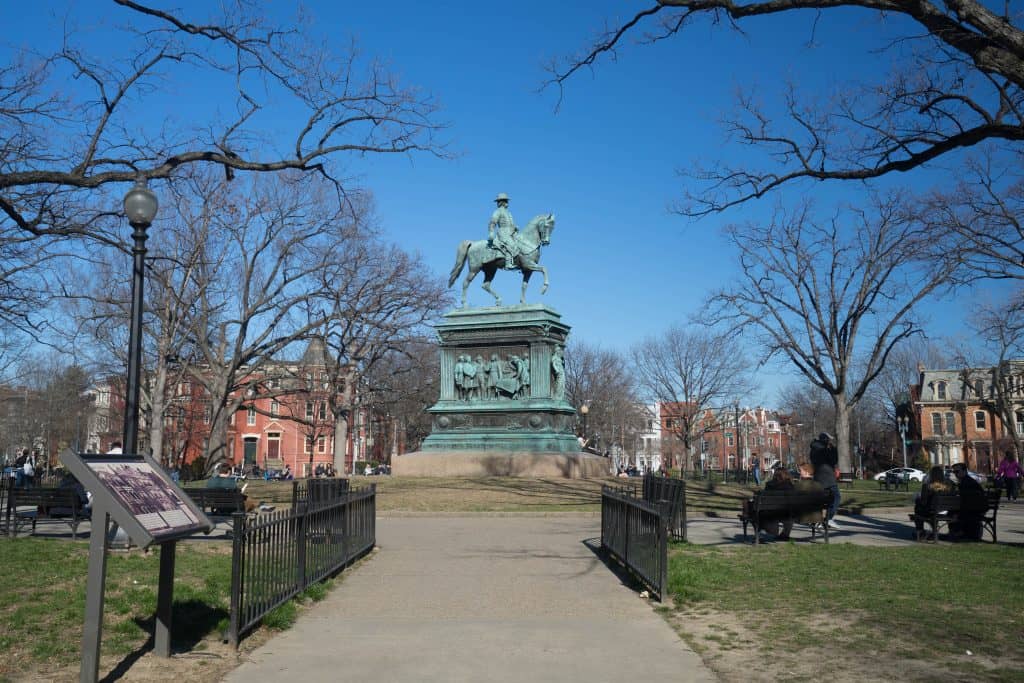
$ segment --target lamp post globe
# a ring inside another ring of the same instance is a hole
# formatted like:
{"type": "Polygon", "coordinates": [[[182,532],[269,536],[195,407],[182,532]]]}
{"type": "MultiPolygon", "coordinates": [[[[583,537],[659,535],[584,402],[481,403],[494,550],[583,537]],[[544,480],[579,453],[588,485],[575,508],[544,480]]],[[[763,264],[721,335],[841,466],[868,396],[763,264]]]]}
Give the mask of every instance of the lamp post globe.
{"type": "Polygon", "coordinates": [[[141,372],[141,360],[144,272],[147,231],[155,216],[159,205],[156,195],[147,187],[144,180],[139,180],[126,194],[123,201],[124,211],[133,230],[133,271],[128,358],[128,372],[125,401],[125,412],[123,449],[125,453],[138,453],[140,376],[141,372]]]}
{"type": "Polygon", "coordinates": [[[126,194],[123,201],[125,214],[131,225],[142,224],[148,226],[154,220],[159,205],[157,196],[145,185],[144,181],[138,181],[126,194]]]}

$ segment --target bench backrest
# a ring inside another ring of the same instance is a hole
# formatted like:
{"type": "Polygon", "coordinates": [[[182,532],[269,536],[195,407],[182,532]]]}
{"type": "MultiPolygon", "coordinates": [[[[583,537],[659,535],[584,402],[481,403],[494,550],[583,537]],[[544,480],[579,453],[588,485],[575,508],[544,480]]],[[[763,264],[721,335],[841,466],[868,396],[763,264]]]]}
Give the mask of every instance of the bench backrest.
{"type": "Polygon", "coordinates": [[[81,506],[78,494],[75,490],[66,488],[15,488],[9,490],[8,507],[29,506],[64,507],[76,510],[81,506]]]}
{"type": "Polygon", "coordinates": [[[243,494],[239,490],[219,489],[208,489],[184,488],[185,492],[198,504],[204,505],[215,504],[240,504],[243,499],[243,494]]]}
{"type": "Polygon", "coordinates": [[[936,494],[930,499],[929,510],[936,511],[944,511],[955,512],[960,510],[961,506],[961,497],[956,494],[941,494],[936,494]]]}
{"type": "Polygon", "coordinates": [[[790,511],[797,512],[817,511],[827,507],[831,501],[831,491],[765,490],[754,495],[754,510],[758,512],[790,511]]]}

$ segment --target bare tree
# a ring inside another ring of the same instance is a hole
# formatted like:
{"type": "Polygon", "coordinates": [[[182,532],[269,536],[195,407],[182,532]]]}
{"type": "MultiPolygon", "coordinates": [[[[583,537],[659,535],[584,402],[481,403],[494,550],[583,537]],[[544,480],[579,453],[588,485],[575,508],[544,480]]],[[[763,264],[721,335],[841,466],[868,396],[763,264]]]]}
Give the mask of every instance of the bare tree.
{"type": "Polygon", "coordinates": [[[310,178],[288,174],[254,179],[247,187],[222,183],[206,187],[195,199],[204,207],[199,213],[210,218],[194,225],[201,233],[194,242],[203,245],[201,265],[189,273],[189,285],[196,294],[183,324],[194,361],[188,368],[193,380],[203,386],[211,407],[211,435],[207,457],[208,469],[227,458],[227,427],[252,392],[260,391],[261,375],[285,349],[312,336],[325,319],[309,317],[322,293],[323,274],[343,258],[347,247],[363,238],[346,206],[339,206],[321,183],[310,182],[310,178]]]}
{"type": "Polygon", "coordinates": [[[587,442],[596,448],[624,447],[633,441],[633,435],[642,430],[645,420],[637,394],[634,376],[626,357],[622,354],[573,339],[567,346],[564,358],[566,389],[565,396],[567,401],[576,408],[581,418],[581,407],[587,405],[587,442]]]}
{"type": "Polygon", "coordinates": [[[819,222],[808,205],[793,214],[778,213],[767,227],[751,225],[729,227],[726,234],[740,254],[741,274],[737,285],[716,292],[708,302],[711,319],[733,325],[735,329],[755,332],[764,346],[764,359],[783,358],[832,398],[836,413],[835,431],[842,470],[850,472],[850,414],[884,367],[895,344],[921,332],[913,311],[919,302],[947,285],[957,264],[954,256],[946,262],[935,262],[935,242],[943,237],[929,230],[908,207],[891,197],[876,197],[869,208],[847,210],[846,215],[819,222]]]}
{"type": "MultiPolygon", "coordinates": [[[[347,440],[349,417],[366,392],[359,389],[370,374],[382,378],[373,368],[383,361],[387,368],[398,368],[405,372],[420,367],[419,356],[427,324],[452,302],[443,282],[431,273],[418,255],[412,255],[369,234],[363,239],[349,241],[327,269],[321,271],[319,309],[315,314],[323,320],[317,332],[326,343],[326,351],[331,360],[328,369],[328,380],[334,388],[329,397],[331,411],[335,421],[335,468],[342,469],[347,440]],[[396,364],[395,355],[404,356],[412,365],[396,364]]],[[[370,386],[366,401],[376,400],[370,386]]],[[[363,217],[371,213],[369,208],[364,206],[363,217]]],[[[387,395],[389,382],[380,389],[387,395]]]]}
{"type": "MultiPolygon", "coordinates": [[[[935,190],[927,198],[925,218],[941,231],[953,230],[958,237],[958,249],[967,266],[962,273],[964,279],[973,280],[983,278],[1024,282],[1024,176],[1019,169],[1024,158],[1019,153],[1008,159],[1006,154],[989,153],[978,159],[969,159],[962,169],[963,177],[952,190],[935,190]]],[[[1017,297],[1024,291],[1018,288],[1017,297]]]]}
{"type": "MultiPolygon", "coordinates": [[[[1021,407],[1020,377],[1024,376],[1024,364],[1020,360],[1024,346],[1024,307],[1018,294],[1002,305],[984,306],[978,310],[972,324],[984,344],[984,349],[995,356],[996,361],[991,368],[991,394],[978,396],[973,399],[989,406],[997,414],[1016,453],[1023,453],[1022,444],[1024,437],[1018,430],[1017,414],[1021,407]]],[[[971,362],[965,356],[961,360],[966,373],[981,364],[971,362]]],[[[970,382],[962,382],[964,387],[970,382]]]]}
{"type": "Polygon", "coordinates": [[[394,433],[390,437],[392,452],[398,454],[418,450],[420,444],[430,433],[431,421],[426,409],[436,403],[439,397],[439,384],[440,372],[438,346],[427,338],[408,341],[402,350],[387,354],[369,370],[367,375],[368,403],[375,412],[390,419],[394,433]]]}
{"type": "MultiPolygon", "coordinates": [[[[602,58],[613,58],[626,38],[644,31],[642,40],[652,43],[684,35],[702,16],[740,31],[768,30],[774,25],[746,20],[777,14],[799,14],[801,10],[816,10],[821,18],[832,8],[859,7],[876,12],[893,35],[880,45],[894,64],[891,73],[842,85],[839,96],[821,105],[788,90],[785,97],[787,122],[774,121],[753,97],[741,96],[738,112],[725,123],[732,138],[763,153],[760,163],[747,157],[738,165],[726,162],[692,173],[705,183],[678,208],[691,216],[715,212],[764,195],[796,180],[867,180],[919,167],[947,154],[989,141],[1020,151],[1024,133],[1024,36],[1020,15],[1004,2],[1002,16],[977,0],[960,0],[939,4],[926,0],[854,0],[844,3],[828,3],[817,0],[756,0],[739,4],[731,0],[659,0],[627,21],[613,24],[580,53],[551,66],[551,82],[560,87],[577,72],[595,64],[602,58]]],[[[808,45],[814,44],[816,22],[808,26],[808,45]]]]}
{"type": "Polygon", "coordinates": [[[720,335],[700,326],[689,330],[677,325],[656,336],[647,338],[632,349],[632,360],[639,386],[644,395],[661,404],[667,418],[669,433],[683,444],[686,460],[684,467],[689,470],[693,462],[694,444],[702,437],[705,427],[713,427],[704,418],[709,409],[723,405],[744,393],[750,382],[748,356],[731,335],[720,335]]]}
{"type": "Polygon", "coordinates": [[[65,34],[50,47],[37,43],[11,50],[0,71],[0,290],[6,288],[0,319],[31,331],[45,320],[32,292],[46,293],[32,280],[56,244],[83,237],[123,249],[119,204],[127,182],[173,178],[187,167],[218,167],[229,181],[238,172],[304,172],[331,179],[338,194],[349,195],[344,158],[369,154],[445,153],[437,140],[436,106],[430,97],[400,84],[382,63],[363,59],[353,44],[335,50],[316,40],[309,19],[273,25],[254,2],[207,4],[211,17],[191,17],[183,10],[167,10],[131,0],[114,0],[110,14],[118,36],[103,43],[103,54],[92,54],[83,38],[67,27],[76,25],[77,16],[64,17],[65,34]],[[152,117],[147,109],[147,98],[159,98],[179,88],[191,88],[197,80],[209,84],[200,107],[176,107],[174,117],[152,117]],[[283,138],[269,139],[269,129],[282,130],[283,138]]]}

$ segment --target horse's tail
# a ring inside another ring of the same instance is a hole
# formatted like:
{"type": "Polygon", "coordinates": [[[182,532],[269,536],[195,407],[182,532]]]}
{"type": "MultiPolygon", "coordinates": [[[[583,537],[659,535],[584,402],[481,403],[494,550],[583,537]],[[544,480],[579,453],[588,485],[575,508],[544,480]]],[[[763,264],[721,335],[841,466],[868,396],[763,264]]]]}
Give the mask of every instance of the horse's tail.
{"type": "Polygon", "coordinates": [[[455,264],[450,274],[448,285],[450,287],[454,284],[460,274],[466,260],[471,242],[468,240],[464,240],[459,245],[457,249],[456,260],[455,264]]]}

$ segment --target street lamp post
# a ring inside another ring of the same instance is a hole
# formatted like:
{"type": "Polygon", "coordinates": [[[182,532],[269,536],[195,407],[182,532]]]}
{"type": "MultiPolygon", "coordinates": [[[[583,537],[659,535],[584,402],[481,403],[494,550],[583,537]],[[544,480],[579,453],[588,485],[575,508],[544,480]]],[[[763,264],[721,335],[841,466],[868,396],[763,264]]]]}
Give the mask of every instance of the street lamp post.
{"type": "Polygon", "coordinates": [[[580,408],[580,412],[583,418],[583,431],[584,447],[586,447],[588,438],[587,433],[587,418],[589,411],[589,405],[585,402],[580,408]]]}
{"type": "Polygon", "coordinates": [[[128,354],[128,372],[126,392],[126,413],[123,448],[125,453],[136,453],[138,449],[140,379],[141,363],[144,271],[144,261],[146,250],[147,231],[156,215],[158,204],[156,195],[146,187],[145,182],[141,180],[124,196],[124,211],[133,229],[133,269],[132,296],[130,310],[130,330],[128,354]]]}
{"type": "Polygon", "coordinates": [[[909,422],[909,418],[905,415],[897,418],[898,428],[901,437],[901,441],[903,458],[903,467],[906,468],[907,464],[906,436],[909,422]]]}

